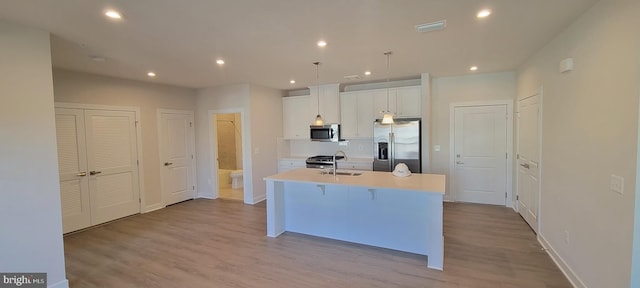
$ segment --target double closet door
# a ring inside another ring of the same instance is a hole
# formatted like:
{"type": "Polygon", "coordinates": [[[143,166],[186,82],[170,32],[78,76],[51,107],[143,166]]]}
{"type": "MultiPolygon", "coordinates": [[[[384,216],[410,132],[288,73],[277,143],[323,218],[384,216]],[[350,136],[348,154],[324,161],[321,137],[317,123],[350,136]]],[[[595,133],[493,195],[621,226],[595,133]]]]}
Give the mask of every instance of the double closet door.
{"type": "Polygon", "coordinates": [[[83,109],[56,108],[56,123],[63,224],[64,233],[70,232],[138,213],[140,212],[139,182],[137,152],[136,116],[134,111],[119,111],[83,109]]]}

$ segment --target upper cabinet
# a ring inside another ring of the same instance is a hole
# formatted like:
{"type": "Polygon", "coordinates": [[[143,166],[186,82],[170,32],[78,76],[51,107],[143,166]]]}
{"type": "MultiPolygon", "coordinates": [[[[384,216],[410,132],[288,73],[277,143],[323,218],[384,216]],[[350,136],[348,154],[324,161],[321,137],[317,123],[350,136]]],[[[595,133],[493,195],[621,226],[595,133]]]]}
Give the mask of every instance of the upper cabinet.
{"type": "Polygon", "coordinates": [[[313,122],[318,110],[326,123],[341,123],[341,137],[345,139],[362,138],[373,138],[373,122],[377,119],[382,117],[381,111],[389,109],[398,118],[421,117],[421,86],[394,87],[389,89],[379,89],[339,92],[339,84],[327,84],[325,85],[315,86],[310,87],[310,95],[286,97],[282,97],[283,107],[283,121],[284,139],[309,139],[309,127],[313,122]]]}
{"type": "Polygon", "coordinates": [[[391,110],[398,117],[421,117],[421,86],[408,86],[404,87],[399,87],[395,88],[395,101],[396,105],[395,110],[391,110]]]}
{"type": "MultiPolygon", "coordinates": [[[[310,107],[313,118],[313,120],[318,113],[318,109],[325,123],[340,123],[340,115],[339,84],[326,84],[319,86],[319,94],[318,91],[318,86],[309,87],[310,91],[310,107]],[[320,98],[318,102],[318,94],[320,98]]],[[[307,123],[311,125],[311,122],[307,123]]]]}
{"type": "Polygon", "coordinates": [[[397,87],[389,88],[388,95],[388,102],[387,99],[387,89],[364,90],[369,92],[373,97],[374,108],[377,119],[382,117],[381,111],[388,110],[394,114],[394,117],[404,118],[413,117],[421,117],[421,86],[405,86],[403,87],[397,87]]]}
{"type": "Polygon", "coordinates": [[[373,95],[368,91],[356,91],[352,92],[344,92],[340,94],[341,114],[341,137],[345,139],[362,138],[369,138],[373,136],[373,122],[376,117],[374,111],[374,101],[372,101],[373,95]]]}
{"type": "Polygon", "coordinates": [[[421,117],[421,86],[406,86],[387,89],[379,89],[352,91],[340,93],[341,131],[341,136],[346,139],[359,138],[369,138],[373,137],[373,121],[382,117],[381,111],[388,110],[392,112],[398,118],[417,118],[421,117]]]}
{"type": "Polygon", "coordinates": [[[284,139],[309,139],[310,136],[309,131],[309,126],[315,117],[315,112],[312,112],[310,108],[311,97],[308,95],[303,96],[282,97],[283,111],[283,133],[284,139]]]}

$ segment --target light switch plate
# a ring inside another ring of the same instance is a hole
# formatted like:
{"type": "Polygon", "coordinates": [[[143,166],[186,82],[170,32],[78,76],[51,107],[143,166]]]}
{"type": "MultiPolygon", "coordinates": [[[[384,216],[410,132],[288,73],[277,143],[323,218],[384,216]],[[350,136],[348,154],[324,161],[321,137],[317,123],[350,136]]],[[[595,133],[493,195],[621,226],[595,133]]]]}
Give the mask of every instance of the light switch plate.
{"type": "Polygon", "coordinates": [[[434,150],[435,152],[439,152],[441,148],[440,145],[434,145],[434,150]]]}
{"type": "Polygon", "coordinates": [[[612,174],[611,176],[610,185],[610,189],[615,192],[617,192],[621,194],[623,194],[624,188],[624,178],[620,176],[612,174]]]}

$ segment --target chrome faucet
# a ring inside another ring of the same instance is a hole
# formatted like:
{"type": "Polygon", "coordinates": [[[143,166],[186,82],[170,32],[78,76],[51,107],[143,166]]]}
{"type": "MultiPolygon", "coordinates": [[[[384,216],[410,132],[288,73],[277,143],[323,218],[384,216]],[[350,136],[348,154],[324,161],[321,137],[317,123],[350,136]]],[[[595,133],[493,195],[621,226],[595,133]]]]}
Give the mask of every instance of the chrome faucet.
{"type": "Polygon", "coordinates": [[[347,156],[345,152],[341,150],[338,150],[333,156],[333,167],[334,181],[336,178],[337,167],[336,156],[341,153],[344,158],[344,160],[347,160],[347,156]]]}

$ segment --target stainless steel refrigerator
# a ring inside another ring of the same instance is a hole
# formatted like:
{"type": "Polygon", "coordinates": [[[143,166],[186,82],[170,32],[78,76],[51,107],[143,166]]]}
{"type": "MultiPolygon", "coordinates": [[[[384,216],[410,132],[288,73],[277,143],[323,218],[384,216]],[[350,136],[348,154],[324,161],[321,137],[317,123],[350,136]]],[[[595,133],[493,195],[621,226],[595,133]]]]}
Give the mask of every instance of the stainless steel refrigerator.
{"type": "Polygon", "coordinates": [[[405,163],[412,173],[421,173],[421,119],[417,118],[412,118],[408,119],[395,119],[394,124],[382,124],[380,119],[374,122],[374,156],[373,171],[392,171],[398,163],[405,163]]]}

